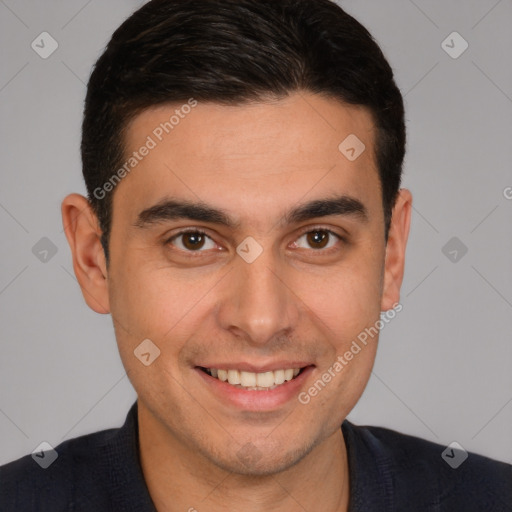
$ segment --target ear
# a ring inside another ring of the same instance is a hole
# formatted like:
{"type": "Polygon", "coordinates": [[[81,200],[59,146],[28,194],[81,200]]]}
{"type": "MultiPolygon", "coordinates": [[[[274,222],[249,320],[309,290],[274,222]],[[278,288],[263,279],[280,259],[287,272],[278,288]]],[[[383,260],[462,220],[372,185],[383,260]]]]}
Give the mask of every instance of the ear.
{"type": "Polygon", "coordinates": [[[91,309],[100,314],[110,313],[108,293],[108,279],[105,255],[101,243],[101,231],[98,220],[87,198],[78,194],[69,194],[62,202],[61,209],[64,231],[72,253],[74,271],[86,302],[91,309]]]}
{"type": "Polygon", "coordinates": [[[383,292],[381,302],[381,310],[386,311],[393,308],[400,300],[400,290],[404,274],[406,246],[409,234],[412,203],[412,195],[408,189],[400,189],[393,211],[391,220],[386,249],[383,292]]]}

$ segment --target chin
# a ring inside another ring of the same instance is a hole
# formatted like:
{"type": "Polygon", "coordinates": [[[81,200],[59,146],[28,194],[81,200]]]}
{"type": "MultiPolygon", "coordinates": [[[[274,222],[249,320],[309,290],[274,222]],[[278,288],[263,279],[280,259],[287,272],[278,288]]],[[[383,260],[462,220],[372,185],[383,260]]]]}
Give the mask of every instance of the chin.
{"type": "Polygon", "coordinates": [[[231,452],[229,458],[218,453],[212,454],[206,454],[212,463],[226,471],[242,476],[261,477],[275,475],[285,471],[298,463],[311,452],[317,443],[311,443],[306,445],[284,448],[282,443],[261,443],[259,448],[255,443],[248,442],[240,447],[237,451],[231,452]]]}

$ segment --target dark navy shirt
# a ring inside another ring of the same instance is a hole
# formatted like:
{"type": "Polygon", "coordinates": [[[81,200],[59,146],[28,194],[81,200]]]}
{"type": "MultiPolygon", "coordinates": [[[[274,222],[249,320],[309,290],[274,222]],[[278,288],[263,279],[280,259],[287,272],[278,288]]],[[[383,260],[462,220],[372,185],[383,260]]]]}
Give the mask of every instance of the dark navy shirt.
{"type": "MultiPolygon", "coordinates": [[[[512,511],[512,466],[472,453],[455,469],[462,453],[431,442],[379,427],[356,426],[345,419],[341,427],[347,445],[350,476],[350,512],[459,512],[501,512],[512,511]]],[[[105,430],[66,441],[56,447],[57,457],[47,468],[43,469],[45,453],[40,452],[39,464],[31,454],[0,467],[0,512],[60,511],[85,512],[155,512],[141,469],[139,457],[137,407],[136,401],[131,408],[122,427],[105,430]]]]}

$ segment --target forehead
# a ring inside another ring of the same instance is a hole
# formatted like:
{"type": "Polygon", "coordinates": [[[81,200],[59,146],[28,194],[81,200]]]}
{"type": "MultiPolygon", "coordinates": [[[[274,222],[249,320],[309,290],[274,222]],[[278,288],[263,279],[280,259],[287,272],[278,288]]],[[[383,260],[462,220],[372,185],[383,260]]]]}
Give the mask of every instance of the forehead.
{"type": "Polygon", "coordinates": [[[176,103],[147,109],[134,118],[127,130],[125,139],[126,159],[138,151],[137,162],[117,188],[115,203],[124,203],[123,208],[146,208],[170,195],[226,206],[242,216],[244,211],[256,221],[253,211],[270,212],[277,204],[298,202],[301,198],[323,196],[337,192],[371,200],[372,195],[379,198],[380,186],[374,155],[374,127],[372,114],[364,107],[347,105],[335,100],[308,93],[296,93],[282,100],[229,106],[199,102],[191,108],[190,102],[176,103]]]}

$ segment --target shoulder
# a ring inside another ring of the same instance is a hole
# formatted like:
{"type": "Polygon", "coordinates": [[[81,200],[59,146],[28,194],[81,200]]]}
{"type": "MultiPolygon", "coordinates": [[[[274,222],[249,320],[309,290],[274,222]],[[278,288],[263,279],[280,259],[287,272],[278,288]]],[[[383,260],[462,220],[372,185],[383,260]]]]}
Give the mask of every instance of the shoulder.
{"type": "Polygon", "coordinates": [[[357,426],[345,421],[342,428],[349,440],[347,444],[352,444],[360,463],[371,464],[371,457],[379,467],[381,475],[389,475],[391,492],[396,500],[415,500],[429,506],[428,510],[460,510],[462,505],[467,510],[512,511],[512,465],[461,449],[454,445],[446,446],[382,427],[357,426]]]}
{"type": "Polygon", "coordinates": [[[113,428],[70,439],[45,452],[36,452],[0,467],[0,511],[5,512],[31,511],[38,512],[116,512],[120,511],[129,512],[156,511],[145,482],[139,458],[137,407],[136,400],[127,414],[124,424],[119,428],[113,428]]]}
{"type": "Polygon", "coordinates": [[[102,504],[106,499],[104,483],[108,480],[108,459],[110,455],[112,441],[120,429],[113,428],[78,437],[61,443],[52,450],[37,452],[31,455],[27,455],[0,467],[0,509],[7,512],[17,510],[84,510],[88,507],[102,504]]]}

